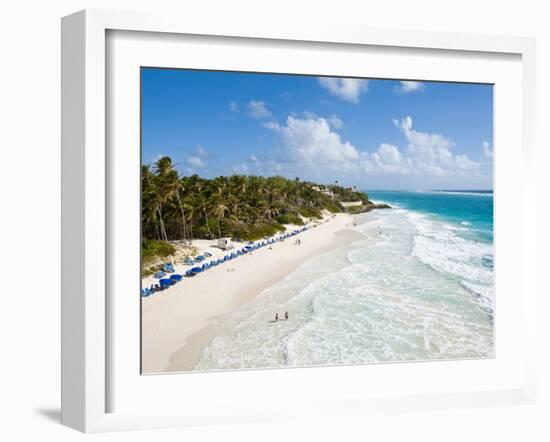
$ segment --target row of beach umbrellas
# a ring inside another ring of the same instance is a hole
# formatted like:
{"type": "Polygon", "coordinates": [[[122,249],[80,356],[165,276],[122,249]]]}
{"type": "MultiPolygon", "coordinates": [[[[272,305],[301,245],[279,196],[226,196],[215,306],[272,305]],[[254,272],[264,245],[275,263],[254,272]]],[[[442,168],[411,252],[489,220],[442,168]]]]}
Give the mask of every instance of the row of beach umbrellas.
{"type": "MultiPolygon", "coordinates": [[[[198,266],[193,267],[185,272],[185,275],[177,274],[173,274],[168,277],[164,277],[167,271],[175,272],[171,264],[165,264],[162,271],[157,272],[154,276],[159,278],[158,285],[159,289],[163,290],[183,280],[184,277],[192,277],[209,269],[264,247],[286,239],[307,230],[310,227],[303,227],[277,237],[255,243],[251,242],[242,248],[223,257],[198,266]]],[[[203,261],[208,257],[213,255],[207,252],[185,262],[187,263],[199,263],[203,261]]],[[[140,293],[145,298],[157,292],[154,288],[143,288],[140,293]]]]}

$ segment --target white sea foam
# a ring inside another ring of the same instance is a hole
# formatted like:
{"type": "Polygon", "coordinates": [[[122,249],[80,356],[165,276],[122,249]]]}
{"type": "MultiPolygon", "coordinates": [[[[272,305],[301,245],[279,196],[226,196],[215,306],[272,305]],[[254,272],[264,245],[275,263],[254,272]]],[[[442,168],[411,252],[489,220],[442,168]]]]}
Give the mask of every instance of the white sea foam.
{"type": "Polygon", "coordinates": [[[493,271],[492,267],[493,251],[493,245],[461,237],[456,232],[467,229],[456,228],[450,229],[445,227],[449,225],[415,212],[411,212],[406,215],[416,226],[420,234],[415,236],[414,242],[413,255],[417,257],[424,263],[441,272],[445,272],[458,278],[461,284],[476,295],[480,304],[492,312],[493,296],[493,271]]]}
{"type": "Polygon", "coordinates": [[[215,369],[318,365],[458,358],[491,357],[493,350],[492,293],[492,270],[479,263],[480,256],[492,255],[492,247],[459,237],[460,231],[442,227],[444,224],[413,212],[397,209],[360,215],[366,222],[357,227],[367,236],[365,240],[308,261],[278,284],[266,290],[253,301],[236,312],[220,317],[218,321],[224,332],[217,336],[203,353],[195,369],[200,370],[215,369]],[[275,311],[282,315],[287,310],[291,318],[287,321],[271,322],[275,311]]]}

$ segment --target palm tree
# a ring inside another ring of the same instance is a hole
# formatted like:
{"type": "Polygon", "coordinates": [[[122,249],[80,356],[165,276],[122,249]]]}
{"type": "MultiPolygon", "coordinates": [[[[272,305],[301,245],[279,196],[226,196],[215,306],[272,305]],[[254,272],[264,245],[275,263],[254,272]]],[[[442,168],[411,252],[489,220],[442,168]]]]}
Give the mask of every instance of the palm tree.
{"type": "Polygon", "coordinates": [[[226,212],[229,212],[229,208],[224,204],[221,202],[219,202],[215,205],[213,213],[217,218],[218,238],[222,237],[220,226],[221,222],[225,216],[226,212]]]}
{"type": "Polygon", "coordinates": [[[180,179],[178,171],[175,169],[170,157],[164,156],[155,162],[155,168],[158,176],[162,178],[164,185],[166,189],[168,198],[173,195],[175,196],[179,207],[182,225],[181,231],[183,240],[188,240],[191,245],[191,239],[187,232],[186,217],[184,208],[180,194],[180,190],[185,191],[182,180],[180,179]]]}
{"type": "Polygon", "coordinates": [[[311,214],[327,208],[338,210],[340,201],[356,198],[368,203],[368,196],[352,187],[346,188],[340,187],[337,180],[331,185],[320,186],[310,182],[285,178],[281,176],[270,177],[235,175],[210,179],[201,178],[197,175],[181,177],[170,157],[161,157],[152,167],[142,166],[142,234],[144,238],[166,240],[174,238],[181,238],[190,244],[195,236],[213,239],[217,236],[246,233],[256,231],[265,232],[272,228],[278,229],[276,220],[279,216],[288,215],[295,216],[306,208],[311,214]],[[317,187],[332,191],[334,197],[315,191],[317,187]]]}
{"type": "Polygon", "coordinates": [[[205,225],[210,238],[214,238],[209,223],[208,213],[211,208],[211,204],[209,201],[208,195],[210,194],[209,189],[208,190],[200,178],[196,181],[194,190],[197,196],[196,201],[197,207],[203,216],[205,221],[205,225]]]}
{"type": "Polygon", "coordinates": [[[142,166],[142,217],[145,222],[142,222],[142,232],[143,236],[147,236],[148,232],[147,227],[152,225],[157,238],[162,239],[158,224],[157,197],[158,190],[155,185],[154,181],[154,177],[151,173],[149,166],[142,166]]]}

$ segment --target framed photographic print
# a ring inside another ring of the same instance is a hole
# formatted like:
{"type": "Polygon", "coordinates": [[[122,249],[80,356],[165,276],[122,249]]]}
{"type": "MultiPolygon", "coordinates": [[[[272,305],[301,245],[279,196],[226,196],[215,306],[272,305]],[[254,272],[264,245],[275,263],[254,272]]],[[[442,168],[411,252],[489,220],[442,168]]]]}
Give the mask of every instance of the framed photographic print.
{"type": "Polygon", "coordinates": [[[142,373],[147,373],[482,358],[493,358],[493,85],[175,69],[141,67],[142,248],[142,373]],[[425,121],[423,130],[415,128],[418,120],[425,121]],[[448,128],[444,135],[437,125],[448,128]]]}
{"type": "Polygon", "coordinates": [[[87,10],[63,19],[63,423],[84,431],[249,421],[415,409],[530,403],[534,391],[533,338],[536,289],[532,263],[535,248],[533,202],[533,41],[526,39],[348,29],[257,29],[252,24],[179,23],[168,18],[87,10]],[[510,210],[509,200],[523,210],[510,210]]]}

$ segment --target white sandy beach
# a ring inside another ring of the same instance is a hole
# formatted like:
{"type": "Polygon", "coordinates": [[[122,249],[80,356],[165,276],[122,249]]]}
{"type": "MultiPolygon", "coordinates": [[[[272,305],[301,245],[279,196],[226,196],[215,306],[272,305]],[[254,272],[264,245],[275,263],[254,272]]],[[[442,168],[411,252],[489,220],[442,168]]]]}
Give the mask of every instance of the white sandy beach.
{"type": "MultiPolygon", "coordinates": [[[[347,214],[338,214],[327,218],[325,222],[298,235],[272,245],[272,250],[266,247],[212,268],[191,278],[184,278],[183,281],[163,291],[142,299],[142,369],[144,373],[191,370],[199,357],[202,351],[216,335],[215,326],[216,316],[232,311],[251,300],[263,290],[278,282],[291,272],[301,263],[308,259],[330,250],[350,243],[363,236],[353,228],[353,218],[347,214]],[[301,240],[301,245],[295,245],[296,238],[301,240]]],[[[212,241],[193,242],[201,251],[205,251],[207,246],[214,244],[212,241]]],[[[212,247],[207,250],[214,254],[213,259],[228,253],[212,247]]],[[[183,274],[190,267],[183,265],[176,265],[176,272],[183,274]]],[[[143,286],[148,287],[153,281],[152,277],[143,279],[143,286]]]]}

